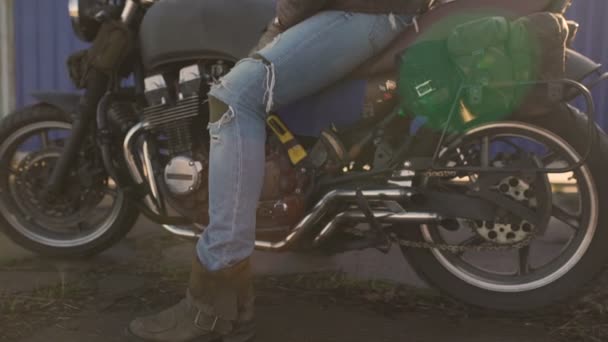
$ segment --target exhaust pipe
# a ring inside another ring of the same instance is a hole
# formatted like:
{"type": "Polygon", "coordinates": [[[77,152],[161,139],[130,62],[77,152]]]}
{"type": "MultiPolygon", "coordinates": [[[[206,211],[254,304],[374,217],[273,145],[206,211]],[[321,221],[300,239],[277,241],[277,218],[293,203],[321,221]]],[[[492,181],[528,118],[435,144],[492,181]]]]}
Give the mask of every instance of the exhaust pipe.
{"type": "MultiPolygon", "coordinates": [[[[315,206],[308,215],[307,215],[299,222],[288,236],[283,240],[278,242],[256,241],[255,245],[257,250],[268,251],[281,251],[288,248],[308,231],[323,217],[327,214],[333,203],[340,200],[355,200],[357,195],[357,190],[333,190],[324,196],[315,206]]],[[[369,200],[401,200],[410,195],[410,192],[404,189],[394,188],[387,189],[367,190],[361,191],[364,197],[369,200]]]]}
{"type": "MultiPolygon", "coordinates": [[[[256,240],[255,245],[256,249],[264,251],[282,251],[288,248],[308,231],[321,219],[328,214],[333,204],[338,201],[355,200],[357,195],[356,190],[333,190],[325,195],[315,206],[292,230],[290,234],[282,241],[274,242],[256,240]]],[[[400,200],[412,194],[404,189],[390,188],[386,189],[366,190],[362,190],[363,196],[369,200],[400,200]]],[[[167,225],[163,225],[163,228],[172,234],[185,238],[192,239],[197,238],[201,235],[193,230],[178,226],[167,225]]]]}
{"type": "MultiPolygon", "coordinates": [[[[441,221],[442,218],[437,214],[433,213],[417,212],[401,212],[397,213],[389,211],[374,211],[373,214],[376,219],[379,223],[428,223],[441,221]]],[[[359,211],[347,211],[337,214],[334,219],[329,222],[314,240],[314,245],[317,246],[321,244],[334,234],[338,228],[340,223],[347,221],[363,223],[368,222],[365,214],[359,211]]]]}
{"type": "MultiPolygon", "coordinates": [[[[273,242],[257,240],[255,246],[257,250],[277,252],[283,251],[289,248],[296,242],[328,213],[335,202],[340,201],[355,200],[357,195],[355,190],[334,190],[325,195],[305,217],[296,225],[288,236],[283,241],[273,242]]],[[[439,222],[442,218],[438,215],[433,213],[411,212],[374,211],[375,218],[381,223],[401,223],[410,222],[420,223],[439,222]]],[[[314,240],[315,245],[321,244],[334,234],[338,228],[340,223],[346,221],[351,221],[364,223],[367,220],[363,212],[356,211],[346,211],[335,216],[324,228],[314,240]]],[[[412,195],[408,190],[394,189],[363,190],[362,193],[368,200],[400,200],[407,196],[412,195]]],[[[178,226],[163,225],[163,228],[174,235],[190,239],[195,239],[201,235],[194,230],[178,226]]]]}
{"type": "MultiPolygon", "coordinates": [[[[136,137],[145,129],[146,125],[142,123],[139,123],[132,128],[127,134],[123,143],[123,153],[127,166],[129,172],[136,184],[140,185],[146,181],[140,172],[134,155],[132,152],[132,146],[136,137]]],[[[159,200],[156,183],[153,176],[149,176],[150,188],[153,196],[147,195],[144,199],[144,203],[150,210],[156,214],[160,213],[157,201],[159,200]]],[[[145,165],[149,174],[152,174],[151,166],[149,159],[149,152],[147,149],[147,141],[144,145],[145,165]]]]}

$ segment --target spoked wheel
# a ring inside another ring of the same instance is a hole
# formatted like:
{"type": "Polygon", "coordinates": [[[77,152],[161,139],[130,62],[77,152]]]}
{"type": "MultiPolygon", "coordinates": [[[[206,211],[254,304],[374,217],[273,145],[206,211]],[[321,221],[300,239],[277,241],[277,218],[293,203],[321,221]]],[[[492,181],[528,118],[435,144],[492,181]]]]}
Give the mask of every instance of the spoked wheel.
{"type": "MultiPolygon", "coordinates": [[[[424,250],[409,249],[404,251],[420,274],[447,294],[474,305],[501,310],[527,310],[542,307],[572,296],[600,271],[608,257],[608,253],[602,243],[606,238],[605,216],[599,208],[606,196],[606,188],[597,188],[594,176],[601,173],[592,161],[569,173],[516,173],[462,174],[455,178],[427,180],[427,187],[465,193],[484,192],[499,199],[501,204],[494,219],[486,221],[472,221],[459,218],[460,230],[448,231],[437,226],[423,225],[420,231],[409,237],[433,243],[464,247],[451,250],[437,248],[424,250]],[[516,208],[519,213],[534,213],[534,219],[526,219],[505,208],[516,208]]],[[[452,149],[444,151],[441,160],[447,166],[486,166],[500,168],[519,168],[544,167],[556,170],[579,162],[582,156],[570,143],[548,130],[525,123],[506,122],[482,126],[472,130],[452,149]]],[[[591,158],[598,158],[597,154],[592,153],[591,158]]]]}
{"type": "Polygon", "coordinates": [[[20,245],[37,253],[54,256],[69,257],[90,256],[103,251],[125,235],[135,223],[138,213],[128,202],[123,194],[106,174],[99,160],[92,140],[83,146],[79,158],[61,193],[49,194],[45,188],[54,167],[71,133],[71,124],[64,113],[50,106],[35,106],[13,114],[2,122],[0,129],[0,212],[8,235],[20,245]]]}

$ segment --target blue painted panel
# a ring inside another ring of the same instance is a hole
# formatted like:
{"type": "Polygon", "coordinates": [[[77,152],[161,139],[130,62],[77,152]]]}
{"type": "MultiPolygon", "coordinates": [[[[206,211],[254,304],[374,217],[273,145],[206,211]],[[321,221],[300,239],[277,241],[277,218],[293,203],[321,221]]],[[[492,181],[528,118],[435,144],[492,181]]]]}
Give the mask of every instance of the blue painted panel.
{"type": "Polygon", "coordinates": [[[350,81],[343,82],[323,91],[322,93],[310,96],[279,110],[279,113],[286,124],[295,134],[313,136],[318,136],[322,130],[334,124],[338,127],[350,125],[360,119],[364,105],[367,82],[363,81],[350,81]]]}
{"type": "Polygon", "coordinates": [[[45,90],[74,90],[69,79],[66,64],[67,57],[73,52],[83,48],[84,44],[78,41],[72,31],[67,9],[67,0],[17,0],[14,5],[16,62],[16,86],[17,106],[21,107],[35,101],[29,94],[34,91],[45,90]]]}

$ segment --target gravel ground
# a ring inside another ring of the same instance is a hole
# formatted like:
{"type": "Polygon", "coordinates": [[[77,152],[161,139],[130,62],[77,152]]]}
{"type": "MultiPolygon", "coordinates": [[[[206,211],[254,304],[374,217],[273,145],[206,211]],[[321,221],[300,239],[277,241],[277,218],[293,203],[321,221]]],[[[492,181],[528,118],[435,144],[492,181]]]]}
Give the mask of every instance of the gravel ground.
{"type": "MultiPolygon", "coordinates": [[[[272,342],[295,341],[438,341],[463,342],[478,341],[505,342],[579,341],[608,342],[608,277],[603,275],[597,290],[576,303],[524,315],[507,315],[470,308],[442,297],[433,291],[382,281],[364,281],[335,271],[289,275],[264,275],[257,278],[258,297],[259,341],[272,342]]],[[[103,256],[88,261],[70,262],[33,258],[5,263],[0,269],[0,341],[129,341],[124,330],[130,320],[137,315],[157,311],[179,300],[183,293],[188,271],[185,252],[182,262],[176,262],[175,254],[167,255],[164,251],[187,250],[191,245],[163,235],[146,235],[126,240],[121,244],[113,257],[103,256]]]]}

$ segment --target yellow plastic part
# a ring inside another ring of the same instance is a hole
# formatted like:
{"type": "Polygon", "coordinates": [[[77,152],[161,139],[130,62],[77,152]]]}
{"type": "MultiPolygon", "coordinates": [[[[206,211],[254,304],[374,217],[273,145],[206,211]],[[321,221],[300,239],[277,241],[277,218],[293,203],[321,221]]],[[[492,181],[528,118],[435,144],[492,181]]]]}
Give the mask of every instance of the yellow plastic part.
{"type": "Polygon", "coordinates": [[[266,121],[268,125],[279,139],[280,142],[284,145],[293,145],[288,148],[288,155],[292,164],[296,165],[300,162],[307,157],[307,153],[305,149],[295,140],[295,137],[287,127],[278,116],[274,115],[269,115],[266,121]]]}

